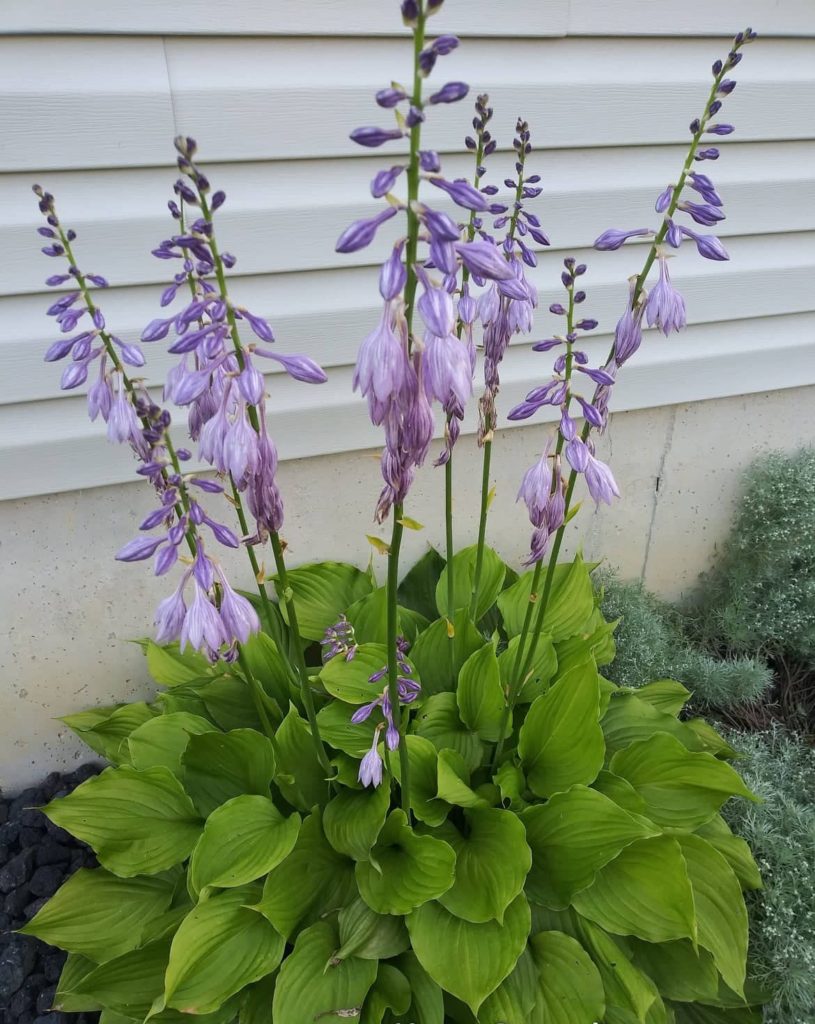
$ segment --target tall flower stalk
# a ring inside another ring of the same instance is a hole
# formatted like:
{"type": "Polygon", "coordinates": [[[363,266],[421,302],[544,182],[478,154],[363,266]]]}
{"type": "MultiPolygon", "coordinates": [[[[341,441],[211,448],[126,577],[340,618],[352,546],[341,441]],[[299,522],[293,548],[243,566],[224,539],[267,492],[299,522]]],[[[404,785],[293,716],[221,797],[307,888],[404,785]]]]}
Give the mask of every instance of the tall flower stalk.
{"type": "MultiPolygon", "coordinates": [[[[276,587],[281,605],[285,607],[289,631],[289,658],[295,670],[318,761],[328,775],[331,766],[320,737],[293,592],[289,584],[280,531],[283,520],[283,505],[276,480],[278,453],[267,429],[264,379],[254,362],[257,357],[275,359],[295,379],[312,383],[325,382],[325,374],[309,357],[281,355],[254,342],[247,344],[241,338],[238,320],[248,324],[255,338],[268,345],[274,342],[273,330],[264,319],[234,302],[228,291],[226,269],[235,265],[235,257],[219,250],[213,215],[227,200],[223,191],[212,192],[208,179],[195,162],[196,143],[183,135],[175,140],[181,177],[174,188],[182,204],[201,213],[191,224],[185,224],[180,206],[171,203],[171,212],[181,223],[182,231],[163,242],[153,253],[160,259],[182,259],[182,269],[162,296],[162,303],[168,305],[175,299],[178,286],[186,280],[192,300],[175,316],[154,320],[141,335],[144,341],[156,341],[174,330],[176,338],[169,350],[182,358],[168,379],[167,391],[177,404],[190,406],[189,421],[191,435],[199,442],[199,454],[230,480],[232,496],[262,600],[268,597],[253,546],[269,540],[276,569],[276,587]],[[256,523],[250,535],[242,494],[256,523]]],[[[267,617],[276,625],[271,608],[267,617]]]]}
{"type": "MultiPolygon", "coordinates": [[[[691,142],[677,182],[667,186],[654,203],[657,212],[663,214],[663,222],[654,234],[647,227],[628,230],[609,229],[596,239],[595,248],[602,251],[618,249],[628,238],[649,236],[653,239],[640,274],[631,280],[626,308],[616,326],[614,341],[604,366],[594,373],[595,391],[591,402],[581,402],[585,422],[579,435],[566,440],[561,417],[557,445],[567,441],[567,458],[571,467],[563,497],[563,518],[554,535],[542,590],[539,595],[543,550],[536,563],[505,714],[505,727],[510,718],[520,691],[529,674],[536,646],[543,631],[557,562],[578,476],[582,474],[594,501],[610,503],[619,493],[610,469],[595,458],[591,435],[593,428],[603,432],[607,423],[609,395],[619,369],[641,346],[643,318],[666,335],[685,327],[685,301],[671,284],[667,266],[671,249],[678,249],[685,237],[692,239],[701,257],[717,261],[728,260],[728,254],[717,237],[700,233],[673,218],[684,213],[696,223],[708,227],[724,219],[723,204],[709,176],[692,170],[693,163],[718,160],[720,154],[717,147],[701,147],[704,135],[727,136],[735,130],[732,125],[717,120],[724,98],[734,90],[736,81],[725,76],[742,60],[741,48],[757,37],[750,28],[737,34],[727,58],[715,61],[712,67],[713,82],[701,116],[690,122],[691,142]],[[647,278],[656,260],[660,269],[659,281],[648,296],[645,289],[647,278]],[[703,202],[682,198],[687,186],[699,194],[703,202]]],[[[524,401],[509,414],[512,420],[526,419],[545,404],[552,404],[552,382],[531,392],[524,401]]],[[[502,740],[496,751],[496,764],[501,752],[502,740]]]]}

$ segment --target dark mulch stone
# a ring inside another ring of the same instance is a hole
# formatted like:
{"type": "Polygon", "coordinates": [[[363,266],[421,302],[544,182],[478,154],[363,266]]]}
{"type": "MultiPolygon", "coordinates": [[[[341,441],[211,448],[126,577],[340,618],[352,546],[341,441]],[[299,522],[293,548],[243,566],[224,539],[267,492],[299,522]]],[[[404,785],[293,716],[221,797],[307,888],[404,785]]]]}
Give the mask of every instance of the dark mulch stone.
{"type": "Polygon", "coordinates": [[[0,797],[0,1022],[11,1024],[92,1024],[100,1019],[96,1013],[68,1014],[50,1011],[59,977],[65,960],[65,954],[35,939],[13,933],[33,917],[71,874],[79,867],[97,865],[90,849],[50,822],[39,809],[53,799],[65,796],[99,771],[98,765],[88,764],[69,774],[50,773],[39,786],[30,787],[13,797],[0,797]]]}

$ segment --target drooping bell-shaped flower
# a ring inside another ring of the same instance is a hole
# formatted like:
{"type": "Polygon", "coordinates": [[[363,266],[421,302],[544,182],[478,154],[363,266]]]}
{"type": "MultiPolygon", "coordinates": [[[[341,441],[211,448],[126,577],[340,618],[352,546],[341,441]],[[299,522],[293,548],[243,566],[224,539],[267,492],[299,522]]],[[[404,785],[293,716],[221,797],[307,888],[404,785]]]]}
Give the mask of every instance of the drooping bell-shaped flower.
{"type": "Polygon", "coordinates": [[[680,331],[686,325],[686,313],[684,297],[672,286],[667,265],[667,259],[663,255],[659,259],[659,280],[649,294],[645,308],[646,318],[649,326],[657,326],[666,337],[673,331],[680,331]]]}

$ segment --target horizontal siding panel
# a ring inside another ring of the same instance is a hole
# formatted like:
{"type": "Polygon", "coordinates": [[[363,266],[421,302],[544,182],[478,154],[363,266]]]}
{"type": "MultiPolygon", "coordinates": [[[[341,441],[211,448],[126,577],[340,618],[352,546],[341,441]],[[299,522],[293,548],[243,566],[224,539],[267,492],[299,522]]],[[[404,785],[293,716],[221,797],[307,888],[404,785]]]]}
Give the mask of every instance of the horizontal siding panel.
{"type": "MultiPolygon", "coordinates": [[[[385,225],[372,248],[346,255],[334,253],[338,233],[354,219],[375,214],[382,203],[371,198],[366,185],[383,161],[371,157],[351,161],[342,160],[205,166],[214,185],[225,189],[229,200],[218,218],[220,243],[239,257],[233,276],[344,268],[372,264],[386,253],[389,243],[403,228],[399,217],[385,225]]],[[[41,182],[55,193],[63,221],[78,231],[77,255],[84,267],[104,273],[114,284],[164,284],[173,268],[149,253],[174,227],[165,209],[174,175],[167,169],[51,173],[41,182]]],[[[544,175],[544,192],[533,206],[541,217],[556,250],[589,245],[605,227],[658,224],[653,201],[684,162],[684,146],[649,149],[590,150],[533,154],[533,167],[544,175]]],[[[727,218],[719,227],[721,236],[815,229],[815,142],[783,144],[732,144],[712,173],[726,204],[727,218]]],[[[42,257],[36,229],[42,221],[30,189],[30,175],[0,175],[0,289],[7,294],[38,292],[53,263],[42,257]]],[[[489,179],[500,183],[510,169],[510,154],[498,154],[489,164],[489,179]]],[[[449,177],[472,174],[472,162],[462,156],[445,160],[445,171],[449,177]]],[[[428,201],[454,212],[441,192],[425,185],[428,201]]],[[[502,185],[501,199],[510,197],[502,185]]]]}
{"type": "MultiPolygon", "coordinates": [[[[136,0],[82,0],[77,4],[66,4],[65,0],[39,0],[33,9],[30,0],[5,0],[0,15],[0,31],[30,33],[36,32],[213,35],[399,36],[408,34],[400,17],[398,0],[269,0],[172,0],[136,0]]],[[[565,31],[569,15],[569,0],[514,0],[497,15],[495,0],[449,0],[430,23],[434,33],[452,32],[469,36],[561,36],[565,31]]]]}
{"type": "Polygon", "coordinates": [[[749,25],[758,32],[761,38],[777,36],[815,36],[815,4],[810,0],[740,0],[736,3],[712,3],[708,0],[682,0],[681,5],[674,0],[570,0],[567,30],[567,35],[632,35],[636,36],[665,35],[710,36],[720,34],[732,36],[749,25]]]}
{"type": "Polygon", "coordinates": [[[163,162],[175,131],[162,39],[65,39],[46,37],[39,39],[0,39],[0,123],[3,128],[3,144],[0,148],[0,170],[43,169],[58,167],[123,166],[163,162]],[[159,162],[154,158],[157,153],[165,154],[159,162]]]}
{"type": "MultiPolygon", "coordinates": [[[[409,52],[403,40],[207,39],[170,38],[164,42],[176,125],[204,141],[210,160],[247,161],[358,155],[347,134],[354,126],[381,119],[371,93],[395,76],[409,74],[409,52]]],[[[503,118],[523,113],[547,148],[682,143],[707,91],[709,65],[720,49],[713,40],[672,40],[662,43],[660,63],[655,63],[652,42],[634,39],[533,41],[524,39],[489,42],[476,39],[444,59],[444,76],[472,82],[479,91],[486,91],[503,118]],[[581,67],[579,98],[563,87],[581,67]]],[[[171,137],[169,87],[161,79],[162,43],[158,38],[28,37],[0,41],[0,87],[8,133],[0,161],[0,170],[53,169],[166,165],[171,137]]],[[[815,104],[815,69],[809,45],[797,40],[767,40],[753,51],[727,114],[740,126],[740,139],[762,141],[808,138],[815,104]]],[[[424,136],[426,146],[444,150],[457,145],[470,122],[469,104],[457,104],[433,111],[424,136]]],[[[403,146],[392,146],[384,159],[403,151],[403,146]]]]}
{"type": "MultiPolygon", "coordinates": [[[[356,0],[349,4],[334,0],[250,0],[175,0],[171,5],[162,0],[87,0],[71,5],[62,0],[5,0],[0,15],[0,31],[26,33],[38,32],[213,35],[397,35],[403,32],[397,0],[356,0]]],[[[650,36],[655,35],[731,35],[750,22],[763,36],[815,36],[815,10],[810,0],[739,0],[739,5],[714,5],[707,0],[684,0],[679,10],[675,0],[516,0],[502,4],[499,16],[495,0],[448,0],[431,23],[434,32],[454,32],[469,36],[555,36],[569,34],[650,36]]]]}
{"type": "MultiPolygon", "coordinates": [[[[815,233],[801,233],[791,236],[735,238],[730,242],[731,262],[714,264],[700,259],[692,247],[672,263],[672,278],[686,298],[690,323],[734,322],[786,313],[815,311],[815,233]]],[[[267,316],[274,327],[280,352],[306,351],[331,371],[354,362],[360,341],[375,326],[381,309],[373,268],[342,271],[238,279],[231,291],[236,300],[267,316]]],[[[7,374],[0,405],[48,399],[58,394],[59,377],[64,364],[45,364],[41,356],[57,335],[39,300],[23,297],[0,300],[0,319],[7,328],[7,340],[0,344],[0,358],[7,374]]],[[[641,268],[645,248],[602,254],[576,250],[576,256],[589,262],[590,272],[584,280],[589,297],[583,311],[600,321],[599,334],[609,334],[621,312],[627,276],[641,268]]],[[[111,289],[102,304],[110,327],[126,340],[136,341],[143,325],[159,313],[156,289],[111,289]]],[[[559,254],[546,254],[530,277],[541,290],[535,337],[539,338],[558,328],[557,319],[546,311],[549,303],[561,299],[559,277],[562,268],[559,254]]],[[[166,352],[166,341],[144,346],[148,362],[145,378],[153,385],[161,383],[177,358],[166,352]]],[[[321,398],[338,387],[332,371],[330,385],[320,391],[321,398]]],[[[67,403],[73,396],[61,393],[67,403]]]]}
{"type": "MultiPolygon", "coordinates": [[[[680,336],[644,345],[617,385],[613,407],[619,411],[815,384],[815,314],[808,313],[742,322],[691,327],[680,336]]],[[[14,406],[0,410],[0,499],[93,487],[133,479],[133,464],[127,452],[106,443],[97,425],[88,423],[81,399],[14,406]]],[[[364,404],[350,393],[350,368],[337,373],[334,387],[306,390],[311,398],[304,400],[304,387],[284,378],[276,389],[269,422],[284,459],[363,449],[381,444],[381,433],[368,423],[364,404]]],[[[545,371],[544,364],[527,346],[511,347],[502,370],[503,387],[499,403],[503,415],[545,371]]],[[[603,346],[599,339],[588,346],[593,359],[599,358],[603,346]]],[[[466,425],[468,433],[475,427],[471,419],[466,425]]]]}

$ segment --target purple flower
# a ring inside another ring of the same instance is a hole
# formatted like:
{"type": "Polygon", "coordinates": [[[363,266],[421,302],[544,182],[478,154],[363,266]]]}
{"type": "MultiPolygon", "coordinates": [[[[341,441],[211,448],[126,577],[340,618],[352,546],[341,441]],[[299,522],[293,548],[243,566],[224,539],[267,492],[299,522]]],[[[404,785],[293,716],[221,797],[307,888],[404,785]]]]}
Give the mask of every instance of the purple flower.
{"type": "Polygon", "coordinates": [[[640,236],[647,236],[653,234],[649,228],[643,228],[626,231],[617,229],[609,229],[602,233],[594,242],[594,248],[603,251],[609,251],[619,249],[628,238],[640,236]]]}
{"type": "Polygon", "coordinates": [[[495,280],[516,279],[514,269],[494,243],[482,240],[455,243],[455,249],[469,271],[479,277],[495,280]]]}
{"type": "Polygon", "coordinates": [[[428,150],[420,150],[419,153],[420,166],[423,171],[427,173],[438,173],[441,168],[441,163],[439,155],[436,151],[428,150]]]}
{"type": "Polygon", "coordinates": [[[351,139],[358,144],[370,148],[378,147],[389,141],[392,141],[404,137],[404,132],[400,129],[384,129],[372,126],[365,126],[354,130],[350,135],[351,139]]]}
{"type": "Polygon", "coordinates": [[[661,213],[668,209],[673,195],[674,189],[674,185],[669,185],[659,196],[656,201],[655,206],[656,212],[661,213]]]}
{"type": "Polygon", "coordinates": [[[725,261],[729,260],[729,255],[721,242],[716,236],[699,234],[691,229],[684,227],[681,229],[683,234],[693,239],[696,245],[699,254],[708,259],[718,261],[725,261]]]}
{"type": "Polygon", "coordinates": [[[650,293],[646,305],[646,318],[649,326],[657,326],[666,337],[673,331],[680,331],[686,325],[686,312],[684,300],[680,293],[673,288],[667,266],[667,260],[664,256],[659,258],[660,273],[659,280],[650,293]]]}
{"type": "Polygon", "coordinates": [[[400,242],[392,251],[390,256],[381,267],[379,282],[379,289],[383,299],[388,302],[396,298],[405,286],[407,274],[402,258],[404,243],[400,242]]]}
{"type": "Polygon", "coordinates": [[[182,653],[188,646],[205,653],[210,657],[215,656],[223,644],[230,642],[218,612],[203,589],[195,582],[195,597],[186,612],[180,634],[180,649],[182,653]]]}
{"type": "Polygon", "coordinates": [[[545,521],[546,510],[549,502],[552,484],[552,472],[549,454],[549,445],[538,461],[525,472],[516,500],[523,500],[527,508],[532,525],[539,528],[545,521]]]}
{"type": "Polygon", "coordinates": [[[127,562],[134,562],[148,559],[153,555],[158,547],[166,541],[165,537],[153,538],[155,537],[138,537],[124,545],[115,556],[116,560],[127,562]]]}
{"type": "Polygon", "coordinates": [[[371,748],[362,759],[359,767],[358,778],[364,787],[377,787],[382,783],[383,769],[383,762],[377,750],[381,725],[375,730],[371,748]]]}
{"type": "Polygon", "coordinates": [[[113,443],[129,442],[138,450],[147,450],[141,435],[141,425],[123,383],[123,375],[119,374],[116,394],[112,401],[107,421],[107,432],[108,440],[113,443]]]}
{"type": "Polygon", "coordinates": [[[174,593],[160,602],[155,615],[155,638],[157,643],[162,644],[169,643],[179,638],[186,617],[187,609],[183,596],[183,592],[188,576],[188,572],[182,579],[178,587],[174,593]]]}
{"type": "Polygon", "coordinates": [[[630,297],[624,313],[618,321],[615,329],[614,344],[614,360],[619,368],[639,349],[642,339],[642,323],[643,307],[641,303],[632,309],[630,297]]]}
{"type": "Polygon", "coordinates": [[[431,178],[431,183],[448,194],[458,206],[474,211],[483,211],[488,209],[489,201],[481,192],[464,179],[457,179],[451,182],[441,178],[431,178]]]}
{"type": "Polygon", "coordinates": [[[429,397],[434,398],[446,407],[452,402],[463,408],[472,393],[472,368],[466,345],[451,333],[443,336],[428,333],[425,337],[425,350],[423,358],[425,388],[429,397]]]}
{"type": "Polygon", "coordinates": [[[691,201],[683,201],[679,203],[679,208],[690,215],[697,223],[707,226],[711,226],[726,218],[724,213],[715,206],[706,203],[702,204],[695,203],[691,201]]]}
{"type": "Polygon", "coordinates": [[[566,457],[570,465],[575,472],[581,473],[585,472],[589,461],[590,455],[589,451],[585,443],[580,438],[576,437],[566,444],[565,451],[566,457]]]}
{"type": "Polygon", "coordinates": [[[588,454],[587,464],[585,468],[585,477],[587,486],[592,497],[598,506],[602,501],[611,506],[613,497],[619,497],[620,493],[611,471],[606,464],[595,458],[592,454],[588,454]]]}
{"type": "Polygon", "coordinates": [[[433,286],[425,275],[423,280],[424,290],[416,305],[429,332],[434,335],[442,337],[453,332],[455,324],[455,313],[451,295],[443,289],[433,286]]]}
{"type": "Polygon", "coordinates": [[[389,192],[397,179],[404,169],[403,165],[395,165],[390,168],[381,170],[377,173],[371,183],[370,189],[373,197],[379,198],[389,192]]]}
{"type": "Polygon", "coordinates": [[[221,584],[220,613],[221,620],[229,636],[245,644],[250,636],[260,630],[260,624],[257,614],[249,601],[233,590],[221,570],[217,568],[217,573],[221,584]]]}
{"type": "Polygon", "coordinates": [[[401,89],[391,87],[380,90],[375,94],[375,99],[378,105],[383,108],[388,109],[395,107],[400,102],[406,98],[406,93],[401,89]]]}
{"type": "Polygon", "coordinates": [[[302,354],[288,355],[279,354],[268,350],[255,349],[256,354],[273,360],[282,365],[289,376],[299,381],[314,384],[325,383],[328,379],[324,370],[310,357],[302,354]]]}
{"type": "Polygon", "coordinates": [[[355,221],[342,233],[335,246],[336,251],[342,253],[351,253],[366,247],[371,243],[380,225],[395,215],[398,210],[394,207],[389,207],[374,217],[355,221]]]}
{"type": "Polygon", "coordinates": [[[431,95],[428,101],[431,104],[448,103],[454,103],[466,97],[469,91],[469,87],[466,83],[458,81],[453,81],[447,83],[439,90],[431,95]]]}
{"type": "Polygon", "coordinates": [[[362,395],[367,398],[372,421],[377,425],[382,423],[394,399],[403,391],[408,367],[404,339],[399,337],[394,330],[394,314],[390,303],[386,303],[379,325],[363,342],[359,351],[353,378],[353,389],[359,389],[362,395]]]}
{"type": "Polygon", "coordinates": [[[418,214],[433,238],[442,241],[458,241],[462,231],[457,223],[448,215],[440,211],[435,211],[425,206],[421,206],[418,214]]]}

